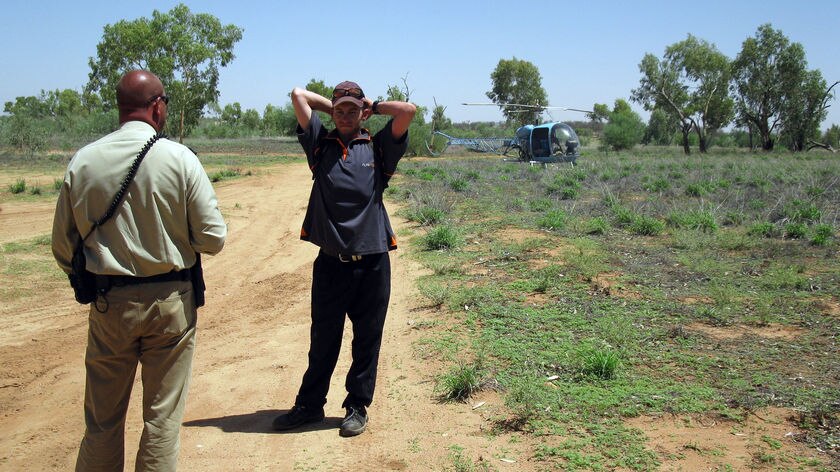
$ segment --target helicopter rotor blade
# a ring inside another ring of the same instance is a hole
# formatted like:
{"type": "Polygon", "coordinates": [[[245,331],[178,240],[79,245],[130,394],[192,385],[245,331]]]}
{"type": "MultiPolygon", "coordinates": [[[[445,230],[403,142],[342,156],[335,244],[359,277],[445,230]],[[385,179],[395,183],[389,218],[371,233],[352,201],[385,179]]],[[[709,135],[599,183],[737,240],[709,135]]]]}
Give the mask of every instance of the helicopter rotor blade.
{"type": "Polygon", "coordinates": [[[505,103],[501,104],[491,103],[469,103],[465,102],[461,105],[468,106],[487,106],[510,107],[515,107],[537,109],[544,110],[551,109],[555,109],[569,111],[573,111],[585,113],[591,113],[591,110],[585,110],[573,108],[569,108],[556,106],[549,106],[533,105],[523,104],[505,103]]]}

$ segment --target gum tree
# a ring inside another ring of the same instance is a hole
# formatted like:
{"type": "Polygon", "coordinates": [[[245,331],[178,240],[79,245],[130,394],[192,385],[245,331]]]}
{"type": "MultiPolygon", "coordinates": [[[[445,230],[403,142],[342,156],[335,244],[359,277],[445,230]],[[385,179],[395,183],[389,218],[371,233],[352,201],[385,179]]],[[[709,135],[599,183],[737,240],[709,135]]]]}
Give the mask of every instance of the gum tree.
{"type": "Polygon", "coordinates": [[[682,135],[682,143],[685,154],[690,154],[689,135],[692,128],[692,123],[688,108],[689,98],[686,88],[680,81],[680,68],[674,61],[667,58],[660,60],[652,54],[647,53],[639,65],[642,76],[639,87],[631,91],[631,100],[642,104],[646,111],[661,110],[676,124],[682,135]]]}
{"type": "Polygon", "coordinates": [[[106,109],[115,107],[115,88],[121,76],[131,69],[147,69],[159,76],[170,96],[168,130],[176,129],[180,140],[197,124],[205,107],[218,100],[219,69],[234,60],[233,47],[242,37],[243,29],[231,24],[225,26],[213,14],[193,13],[182,3],[165,13],[154,10],[151,18],[139,18],[135,20],[122,20],[112,25],[105,25],[102,39],[97,46],[97,57],[89,60],[91,70],[85,92],[99,94],[106,109]]]}
{"type": "Polygon", "coordinates": [[[635,145],[640,143],[645,133],[645,125],[637,113],[634,112],[626,101],[622,99],[616,99],[613,109],[609,116],[609,121],[605,126],[603,132],[604,143],[617,151],[625,149],[632,149],[635,145]]]}
{"type": "Polygon", "coordinates": [[[770,151],[775,147],[774,135],[786,120],[788,129],[798,126],[797,121],[801,119],[799,107],[805,102],[800,100],[798,88],[803,86],[803,81],[814,80],[815,76],[806,73],[805,49],[798,43],[791,43],[780,30],[773,29],[769,23],[759,27],[755,36],[747,39],[743,42],[741,51],[733,63],[733,75],[731,89],[736,101],[736,108],[740,122],[749,123],[759,134],[763,151],[770,151]]]}
{"type": "Polygon", "coordinates": [[[513,57],[509,60],[501,59],[491,74],[492,90],[486,92],[486,96],[500,107],[507,120],[522,125],[537,122],[542,112],[541,108],[525,109],[503,106],[509,103],[538,106],[546,106],[548,101],[546,93],[541,84],[541,76],[536,66],[530,62],[513,57]]]}
{"type": "Polygon", "coordinates": [[[642,76],[639,87],[632,91],[632,100],[642,104],[647,111],[661,110],[673,120],[682,134],[684,153],[690,154],[688,135],[693,130],[697,135],[701,154],[707,151],[709,135],[729,123],[733,115],[733,102],[727,93],[730,76],[730,62],[713,44],[689,34],[687,39],[667,47],[662,60],[651,54],[646,54],[639,66],[642,76]]]}
{"type": "Polygon", "coordinates": [[[730,79],[730,60],[718,50],[715,45],[689,34],[686,40],[677,43],[667,48],[666,55],[681,66],[682,82],[686,86],[689,97],[689,109],[693,128],[698,137],[700,153],[706,153],[708,146],[708,136],[732,121],[734,104],[728,93],[728,86],[730,79]]]}
{"type": "Polygon", "coordinates": [[[791,84],[786,89],[785,99],[780,111],[782,126],[781,136],[791,151],[797,152],[806,150],[815,140],[820,138],[820,125],[827,115],[828,101],[833,98],[832,90],[838,82],[827,88],[827,84],[819,70],[809,70],[802,73],[801,77],[794,77],[791,84]]]}

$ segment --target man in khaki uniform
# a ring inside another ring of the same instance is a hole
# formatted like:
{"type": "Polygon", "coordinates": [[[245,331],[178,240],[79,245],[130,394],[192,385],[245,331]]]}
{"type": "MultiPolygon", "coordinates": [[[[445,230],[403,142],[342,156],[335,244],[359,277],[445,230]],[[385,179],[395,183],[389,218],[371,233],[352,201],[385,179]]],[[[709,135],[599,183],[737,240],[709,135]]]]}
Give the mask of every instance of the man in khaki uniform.
{"type": "Polygon", "coordinates": [[[168,100],[161,81],[148,71],[131,71],[122,78],[117,87],[120,129],[79,150],[69,163],[57,203],[52,234],[52,249],[59,266],[69,274],[74,247],[83,242],[88,270],[96,275],[99,294],[89,311],[89,330],[85,364],[87,373],[84,405],[86,429],[76,463],[76,470],[124,470],[124,422],[138,361],[142,367],[144,427],[135,466],[136,470],[175,471],[179,447],[179,431],[186,399],[194,348],[197,311],[189,269],[197,262],[197,253],[216,254],[222,249],[227,232],[212,185],[195,154],[183,145],[162,138],[153,143],[112,218],[94,229],[94,222],[106,212],[138,152],[165,124],[168,100]]]}

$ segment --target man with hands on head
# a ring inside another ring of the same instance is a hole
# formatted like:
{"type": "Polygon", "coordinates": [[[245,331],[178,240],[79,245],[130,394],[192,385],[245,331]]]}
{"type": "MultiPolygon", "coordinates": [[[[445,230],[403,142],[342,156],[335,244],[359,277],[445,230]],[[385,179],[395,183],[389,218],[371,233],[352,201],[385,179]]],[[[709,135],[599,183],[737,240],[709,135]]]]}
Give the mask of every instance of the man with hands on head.
{"type": "Polygon", "coordinates": [[[368,421],[367,409],[373,398],[383,329],[389,301],[391,276],[389,252],[397,247],[396,238],[383,203],[383,192],[407,147],[409,126],[417,109],[414,104],[396,101],[370,101],[357,83],[346,81],[336,85],[331,99],[301,88],[293,88],[291,98],[298,124],[297,133],[313,176],[313,184],[300,238],[321,247],[313,266],[313,280],[311,290],[311,326],[308,365],[293,407],[273,421],[274,430],[289,430],[310,423],[322,421],[331,377],[337,363],[346,316],[351,320],[353,333],[351,365],[345,380],[346,396],[342,406],[347,411],[339,431],[341,436],[356,436],[364,431],[368,421]],[[392,117],[383,129],[373,136],[360,125],[374,113],[392,117]],[[335,123],[334,130],[327,130],[315,110],[329,114],[335,123]]]}

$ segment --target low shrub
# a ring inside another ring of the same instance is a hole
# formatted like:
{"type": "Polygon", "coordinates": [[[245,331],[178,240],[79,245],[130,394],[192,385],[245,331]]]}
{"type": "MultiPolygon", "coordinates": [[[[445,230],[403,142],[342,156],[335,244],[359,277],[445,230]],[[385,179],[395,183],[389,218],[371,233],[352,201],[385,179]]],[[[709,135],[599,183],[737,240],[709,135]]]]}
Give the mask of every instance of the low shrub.
{"type": "Polygon", "coordinates": [[[830,240],[833,236],[834,232],[834,228],[830,225],[826,224],[819,224],[814,226],[812,230],[812,236],[810,240],[810,244],[817,246],[823,246],[827,245],[830,240]]]}
{"type": "Polygon", "coordinates": [[[26,183],[24,179],[17,179],[14,183],[9,185],[9,191],[13,194],[18,194],[23,193],[26,189],[26,183]]]}
{"type": "Polygon", "coordinates": [[[459,364],[439,379],[439,388],[442,393],[442,398],[446,400],[453,400],[464,401],[470,398],[472,394],[479,390],[481,382],[478,367],[470,365],[459,364]]]}
{"type": "Polygon", "coordinates": [[[784,232],[784,237],[792,239],[800,239],[806,237],[807,227],[804,223],[789,223],[785,225],[784,232]]]}
{"type": "Polygon", "coordinates": [[[665,228],[665,223],[653,217],[642,215],[638,215],[630,225],[630,231],[635,234],[647,236],[653,236],[661,234],[665,228]]]}
{"type": "Polygon", "coordinates": [[[431,250],[452,249],[458,246],[459,242],[459,238],[457,232],[448,225],[442,225],[434,228],[425,236],[425,246],[427,250],[431,250]]]}
{"type": "Polygon", "coordinates": [[[757,222],[750,226],[748,230],[747,229],[747,234],[753,236],[759,236],[767,238],[772,238],[778,234],[778,230],[774,224],[769,222],[757,222]]]}
{"type": "Polygon", "coordinates": [[[541,217],[537,222],[538,228],[555,231],[564,228],[566,223],[567,217],[566,213],[561,210],[551,210],[541,217]]]}

